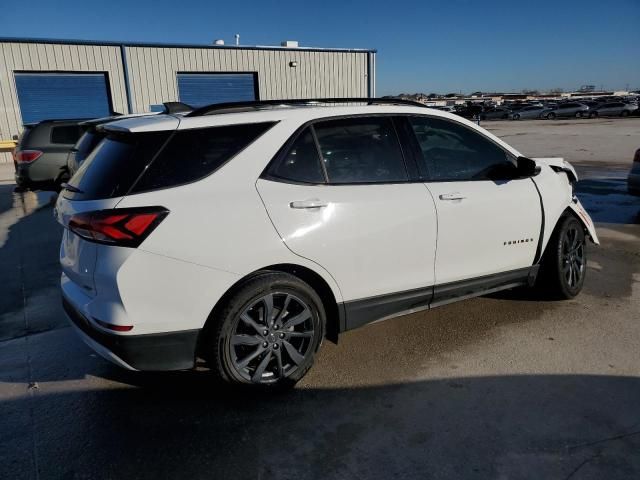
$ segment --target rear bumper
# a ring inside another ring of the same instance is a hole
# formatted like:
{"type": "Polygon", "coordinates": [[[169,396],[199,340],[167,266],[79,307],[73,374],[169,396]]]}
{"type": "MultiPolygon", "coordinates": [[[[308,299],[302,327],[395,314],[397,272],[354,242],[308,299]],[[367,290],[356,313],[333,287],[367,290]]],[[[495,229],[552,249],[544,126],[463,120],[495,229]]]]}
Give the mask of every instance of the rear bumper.
{"type": "Polygon", "coordinates": [[[54,186],[68,178],[66,163],[63,165],[59,165],[44,158],[40,158],[33,162],[29,163],[18,163],[16,166],[15,176],[16,182],[19,186],[28,187],[54,186]]]}
{"type": "Polygon", "coordinates": [[[83,340],[101,356],[121,367],[132,370],[153,371],[187,370],[194,367],[197,341],[200,330],[190,330],[164,333],[137,335],[119,335],[107,333],[97,327],[63,295],[63,306],[71,322],[75,326],[83,340]]]}

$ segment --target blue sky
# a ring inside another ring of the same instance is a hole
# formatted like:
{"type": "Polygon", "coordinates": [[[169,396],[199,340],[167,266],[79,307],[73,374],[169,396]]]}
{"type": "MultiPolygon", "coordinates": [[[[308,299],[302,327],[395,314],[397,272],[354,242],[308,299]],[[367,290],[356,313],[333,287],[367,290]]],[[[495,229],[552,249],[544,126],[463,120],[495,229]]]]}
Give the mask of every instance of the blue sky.
{"type": "Polygon", "coordinates": [[[518,91],[525,89],[576,88],[586,83],[609,89],[640,88],[640,0],[575,1],[513,0],[351,1],[347,0],[230,2],[198,0],[139,0],[77,1],[7,0],[2,5],[3,19],[0,36],[190,43],[209,43],[220,37],[232,44],[234,33],[240,33],[242,45],[277,45],[283,39],[296,39],[303,46],[377,48],[377,95],[405,92],[518,91]]]}

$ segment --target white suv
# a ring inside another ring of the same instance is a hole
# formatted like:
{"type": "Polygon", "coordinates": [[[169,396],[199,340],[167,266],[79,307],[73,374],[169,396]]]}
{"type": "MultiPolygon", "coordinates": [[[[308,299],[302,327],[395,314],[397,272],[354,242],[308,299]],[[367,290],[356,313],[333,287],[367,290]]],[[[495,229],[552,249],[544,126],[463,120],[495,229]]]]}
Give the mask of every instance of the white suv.
{"type": "Polygon", "coordinates": [[[291,386],[307,372],[324,337],[336,341],[339,333],[380,320],[503,289],[535,285],[558,297],[571,298],[581,290],[586,272],[585,238],[598,243],[593,223],[572,192],[575,170],[561,159],[527,159],[489,132],[455,115],[394,100],[344,99],[329,101],[271,101],[206,107],[184,116],[161,115],[117,121],[104,126],[107,135],[61,193],[56,206],[57,217],[64,227],[60,256],[63,271],[61,285],[65,309],[84,340],[100,354],[123,367],[136,370],[187,370],[204,361],[227,382],[268,386],[291,386]]]}

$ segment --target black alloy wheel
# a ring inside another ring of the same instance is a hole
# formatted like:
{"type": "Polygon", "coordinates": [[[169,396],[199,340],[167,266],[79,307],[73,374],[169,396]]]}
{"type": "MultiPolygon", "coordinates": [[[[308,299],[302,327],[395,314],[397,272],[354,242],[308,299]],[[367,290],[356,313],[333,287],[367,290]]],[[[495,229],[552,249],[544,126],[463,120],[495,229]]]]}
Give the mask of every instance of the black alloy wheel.
{"type": "Polygon", "coordinates": [[[586,237],[584,228],[580,221],[572,215],[566,215],[560,219],[556,228],[549,241],[542,259],[540,271],[535,285],[543,292],[556,299],[569,299],[574,297],[581,291],[585,281],[587,264],[586,237]]]}
{"type": "Polygon", "coordinates": [[[290,387],[303,377],[312,366],[315,354],[319,347],[324,334],[325,315],[322,301],[310,286],[295,276],[279,272],[267,272],[249,280],[229,299],[216,322],[217,327],[211,341],[216,349],[210,356],[219,375],[228,383],[270,387],[290,387]]]}

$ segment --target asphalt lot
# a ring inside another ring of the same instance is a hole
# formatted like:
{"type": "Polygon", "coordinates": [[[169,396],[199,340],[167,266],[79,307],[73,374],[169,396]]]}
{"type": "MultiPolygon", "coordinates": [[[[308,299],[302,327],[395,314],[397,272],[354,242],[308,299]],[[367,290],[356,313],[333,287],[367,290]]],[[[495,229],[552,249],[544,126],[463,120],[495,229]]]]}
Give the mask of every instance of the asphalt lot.
{"type": "Polygon", "coordinates": [[[0,479],[238,478],[345,479],[369,478],[624,479],[640,478],[640,199],[626,195],[626,173],[635,149],[640,146],[640,119],[541,122],[482,122],[487,127],[530,156],[563,155],[580,166],[579,195],[596,220],[602,246],[589,248],[588,275],[583,293],[571,302],[543,302],[517,292],[496,294],[373,325],[342,335],[338,346],[325,342],[315,367],[294,392],[268,397],[229,392],[204,372],[148,375],[126,372],[108,364],[83,345],[67,325],[59,303],[57,254],[60,230],[51,217],[50,194],[14,193],[10,182],[0,182],[0,442],[0,479]]]}

